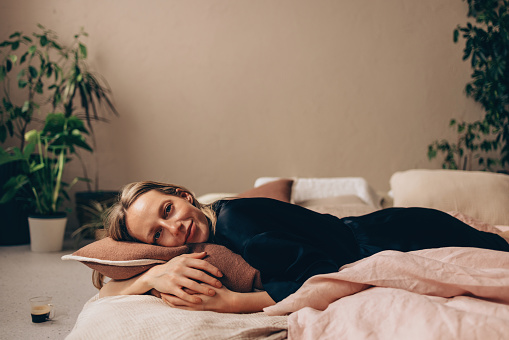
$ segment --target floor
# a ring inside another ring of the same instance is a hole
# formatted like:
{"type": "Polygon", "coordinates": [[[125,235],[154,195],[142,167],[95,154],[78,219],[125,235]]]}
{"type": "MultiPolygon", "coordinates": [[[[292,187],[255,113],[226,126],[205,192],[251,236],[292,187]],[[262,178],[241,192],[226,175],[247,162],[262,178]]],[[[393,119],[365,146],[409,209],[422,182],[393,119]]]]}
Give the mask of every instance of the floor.
{"type": "Polygon", "coordinates": [[[30,245],[10,246],[0,246],[0,299],[1,303],[0,312],[0,339],[5,340],[18,339],[63,339],[70,333],[85,302],[95,295],[97,291],[91,280],[92,270],[79,262],[71,261],[62,261],[61,256],[72,253],[75,249],[72,242],[64,242],[64,251],[51,253],[40,253],[30,252],[30,245]],[[43,295],[52,296],[55,309],[55,316],[53,320],[44,323],[36,324],[31,322],[28,298],[43,295]]]}

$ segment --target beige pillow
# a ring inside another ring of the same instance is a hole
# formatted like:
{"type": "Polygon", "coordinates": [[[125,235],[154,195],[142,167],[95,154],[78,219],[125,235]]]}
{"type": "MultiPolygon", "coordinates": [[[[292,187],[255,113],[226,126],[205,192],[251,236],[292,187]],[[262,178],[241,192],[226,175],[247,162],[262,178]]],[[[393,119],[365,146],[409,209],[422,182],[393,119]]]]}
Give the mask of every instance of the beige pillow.
{"type": "Polygon", "coordinates": [[[444,211],[457,211],[482,221],[495,225],[509,225],[509,175],[488,172],[451,170],[410,170],[393,174],[390,181],[391,189],[394,199],[394,207],[408,207],[412,206],[432,208],[444,211]]]}

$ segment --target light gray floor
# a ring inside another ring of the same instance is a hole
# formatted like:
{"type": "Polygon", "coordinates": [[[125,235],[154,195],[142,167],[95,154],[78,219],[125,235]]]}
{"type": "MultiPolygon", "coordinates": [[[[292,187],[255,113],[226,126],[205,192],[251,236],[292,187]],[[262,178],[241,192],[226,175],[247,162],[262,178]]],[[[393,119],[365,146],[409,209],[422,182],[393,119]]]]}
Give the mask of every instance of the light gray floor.
{"type": "Polygon", "coordinates": [[[15,246],[0,246],[0,339],[4,340],[19,339],[63,339],[70,333],[85,302],[95,295],[97,291],[91,281],[92,270],[79,262],[73,261],[61,261],[61,256],[72,253],[74,250],[70,244],[65,244],[63,252],[47,253],[31,253],[29,245],[15,246]],[[44,323],[36,324],[31,322],[28,298],[41,295],[48,295],[53,297],[53,303],[55,307],[55,319],[44,323]]]}

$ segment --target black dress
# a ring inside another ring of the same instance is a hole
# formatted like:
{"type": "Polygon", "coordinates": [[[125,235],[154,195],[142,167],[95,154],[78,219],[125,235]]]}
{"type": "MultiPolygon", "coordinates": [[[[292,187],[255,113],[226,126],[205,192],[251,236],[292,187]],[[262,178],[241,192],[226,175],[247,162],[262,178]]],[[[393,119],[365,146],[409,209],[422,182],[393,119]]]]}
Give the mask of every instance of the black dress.
{"type": "Polygon", "coordinates": [[[436,210],[421,208],[391,208],[378,211],[367,215],[340,219],[331,215],[317,213],[299,206],[265,198],[247,198],[221,201],[213,205],[217,215],[216,229],[213,242],[224,246],[239,254],[252,266],[260,271],[264,288],[274,301],[278,302],[294,292],[309,278],[314,275],[335,272],[342,266],[385,250],[409,251],[430,248],[453,246],[473,247],[509,251],[509,244],[498,235],[479,231],[467,225],[448,214],[436,210]]]}

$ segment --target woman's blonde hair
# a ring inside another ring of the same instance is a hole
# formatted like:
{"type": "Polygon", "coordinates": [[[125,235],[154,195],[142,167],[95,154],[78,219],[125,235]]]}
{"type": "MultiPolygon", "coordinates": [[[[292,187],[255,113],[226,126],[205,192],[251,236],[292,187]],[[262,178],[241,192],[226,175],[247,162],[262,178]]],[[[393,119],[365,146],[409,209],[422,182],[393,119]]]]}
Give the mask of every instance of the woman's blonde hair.
{"type": "MultiPolygon", "coordinates": [[[[202,211],[208,219],[212,236],[215,231],[216,216],[214,211],[210,205],[203,205],[199,203],[192,192],[185,187],[166,183],[151,181],[141,181],[128,184],[120,191],[117,201],[107,211],[103,220],[103,224],[106,231],[106,235],[117,241],[123,241],[140,242],[131,236],[128,231],[126,225],[126,217],[127,209],[142,195],[150,191],[155,190],[167,195],[181,197],[183,193],[190,195],[192,199],[191,204],[202,211]]],[[[104,283],[104,276],[100,273],[94,270],[93,275],[93,283],[96,288],[101,289],[104,283]]]]}

